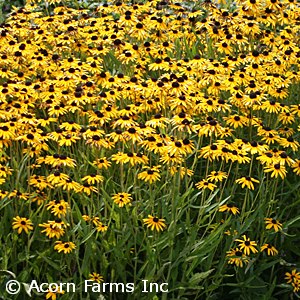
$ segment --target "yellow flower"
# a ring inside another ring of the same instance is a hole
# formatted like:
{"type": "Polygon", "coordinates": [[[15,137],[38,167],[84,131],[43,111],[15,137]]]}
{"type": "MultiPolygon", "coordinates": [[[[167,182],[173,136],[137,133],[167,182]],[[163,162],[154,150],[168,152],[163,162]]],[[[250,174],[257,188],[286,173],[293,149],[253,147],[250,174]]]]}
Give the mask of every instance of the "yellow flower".
{"type": "Polygon", "coordinates": [[[122,207],[127,204],[131,202],[132,200],[131,194],[130,194],[123,192],[122,193],[118,193],[113,195],[112,198],[117,205],[119,205],[119,207],[122,207]]]}
{"type": "Polygon", "coordinates": [[[229,251],[227,251],[227,255],[226,256],[228,259],[228,264],[234,264],[239,267],[242,267],[249,262],[249,261],[248,257],[244,254],[243,253],[239,248],[234,248],[236,249],[232,249],[229,251]]]}
{"type": "Polygon", "coordinates": [[[69,203],[63,200],[57,201],[59,200],[54,200],[56,201],[52,201],[47,204],[47,210],[50,210],[51,208],[51,213],[52,213],[59,218],[62,216],[65,216],[67,212],[70,208],[69,203]]]}
{"type": "Polygon", "coordinates": [[[66,292],[62,290],[61,290],[59,286],[58,289],[52,292],[53,291],[48,290],[46,295],[46,299],[56,300],[57,298],[57,297],[58,294],[62,295],[66,292]]]}
{"type": "Polygon", "coordinates": [[[208,189],[212,191],[217,187],[216,185],[212,183],[205,179],[202,180],[197,183],[196,182],[196,186],[195,184],[196,188],[200,190],[203,189],[203,190],[208,189]]]}
{"type": "Polygon", "coordinates": [[[274,228],[275,232],[277,232],[282,229],[282,224],[277,220],[273,218],[265,218],[266,228],[266,229],[270,229],[274,228]]]}
{"type": "Polygon", "coordinates": [[[286,277],[285,278],[287,281],[287,283],[291,283],[295,282],[300,281],[300,272],[296,272],[298,271],[295,269],[293,269],[291,273],[287,272],[285,273],[286,277]]]}
{"type": "Polygon", "coordinates": [[[89,275],[89,280],[95,281],[99,283],[103,282],[104,280],[103,276],[102,276],[99,274],[95,272],[94,272],[90,274],[89,275]]]}
{"type": "Polygon", "coordinates": [[[261,246],[261,251],[266,251],[268,256],[272,255],[273,256],[278,254],[278,253],[277,249],[273,246],[269,244],[263,244],[265,245],[261,246]]]}
{"type": "Polygon", "coordinates": [[[58,251],[60,254],[60,252],[64,252],[64,254],[67,254],[71,252],[76,248],[76,245],[72,242],[68,242],[56,241],[55,244],[54,249],[58,251]]]}
{"type": "Polygon", "coordinates": [[[92,185],[93,184],[103,182],[103,178],[104,180],[103,176],[94,174],[92,174],[87,176],[86,176],[82,178],[82,181],[87,181],[87,183],[92,185]]]}
{"type": "Polygon", "coordinates": [[[97,227],[96,225],[96,230],[99,232],[106,232],[108,228],[108,226],[103,224],[102,222],[98,222],[97,227]]]}
{"type": "Polygon", "coordinates": [[[64,228],[56,226],[48,222],[49,223],[39,224],[40,227],[44,227],[45,229],[40,232],[47,234],[45,235],[50,238],[55,238],[59,239],[60,237],[64,235],[65,231],[64,228]]]}
{"type": "Polygon", "coordinates": [[[159,233],[159,231],[163,231],[166,226],[165,221],[164,219],[160,219],[157,217],[153,217],[152,215],[148,215],[148,218],[143,219],[144,223],[146,224],[149,229],[149,226],[151,230],[157,230],[159,233]]]}
{"type": "Polygon", "coordinates": [[[27,235],[29,232],[29,231],[33,230],[33,225],[30,219],[29,219],[22,217],[21,217],[18,216],[12,219],[14,220],[12,224],[13,225],[13,229],[17,229],[18,234],[22,234],[20,233],[24,230],[27,235]]]}
{"type": "Polygon", "coordinates": [[[255,190],[254,189],[254,184],[252,183],[259,183],[259,181],[255,179],[248,176],[247,177],[243,177],[239,179],[238,179],[234,182],[241,184],[242,188],[247,187],[249,189],[255,190]]]}
{"type": "Polygon", "coordinates": [[[98,191],[99,190],[95,187],[86,182],[79,188],[79,190],[78,191],[86,193],[88,195],[92,194],[90,193],[93,192],[97,193],[98,191]]]}
{"type": "Polygon", "coordinates": [[[96,159],[93,163],[93,165],[95,165],[100,169],[105,168],[103,169],[108,169],[111,165],[111,163],[105,158],[107,157],[101,157],[103,158],[96,159]]]}
{"type": "Polygon", "coordinates": [[[234,206],[235,205],[228,203],[230,204],[226,204],[219,207],[219,211],[222,212],[230,212],[234,215],[238,214],[240,213],[238,208],[234,206]]]}
{"type": "Polygon", "coordinates": [[[214,182],[213,181],[217,182],[222,181],[228,177],[227,173],[222,171],[212,171],[207,177],[208,181],[214,182]]]}
{"type": "Polygon", "coordinates": [[[277,164],[270,165],[264,168],[264,171],[268,173],[268,172],[272,172],[271,174],[271,178],[275,177],[276,179],[279,175],[282,179],[284,179],[287,173],[286,169],[284,165],[280,165],[279,163],[275,163],[277,164]]]}
{"type": "Polygon", "coordinates": [[[243,235],[243,240],[239,239],[234,240],[240,242],[239,247],[242,251],[243,250],[246,255],[250,255],[250,251],[254,253],[256,253],[259,251],[254,247],[257,246],[257,245],[255,241],[251,241],[250,238],[247,238],[246,235],[243,235]]]}
{"type": "Polygon", "coordinates": [[[54,184],[59,184],[59,183],[67,181],[69,178],[70,177],[66,174],[62,173],[58,171],[53,172],[55,173],[49,175],[48,177],[47,175],[47,181],[51,184],[56,185],[54,184]]]}
{"type": "Polygon", "coordinates": [[[147,170],[142,172],[138,174],[138,179],[144,180],[145,182],[149,182],[151,184],[156,181],[158,181],[160,180],[159,167],[161,166],[155,166],[155,167],[148,168],[150,167],[143,167],[148,169],[147,170]]]}

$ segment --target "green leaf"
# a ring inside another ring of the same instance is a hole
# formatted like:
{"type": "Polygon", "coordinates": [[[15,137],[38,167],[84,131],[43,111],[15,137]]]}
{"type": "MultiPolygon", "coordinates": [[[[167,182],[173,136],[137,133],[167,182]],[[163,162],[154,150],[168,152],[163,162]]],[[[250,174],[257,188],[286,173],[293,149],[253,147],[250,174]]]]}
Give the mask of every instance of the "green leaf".
{"type": "MultiPolygon", "coordinates": [[[[298,216],[297,216],[294,218],[288,221],[284,224],[284,228],[287,228],[296,222],[299,221],[300,221],[300,219],[300,215],[298,216]]],[[[300,227],[300,223],[300,222],[299,223],[299,224],[296,225],[298,226],[291,226],[294,227],[300,227]]]]}
{"type": "Polygon", "coordinates": [[[214,270],[215,269],[210,269],[210,270],[203,272],[199,273],[195,273],[191,278],[190,277],[189,284],[193,286],[193,285],[197,285],[211,274],[214,270]]]}
{"type": "Polygon", "coordinates": [[[80,243],[79,245],[81,245],[87,241],[87,240],[91,238],[91,236],[95,233],[96,229],[97,228],[94,228],[80,243]]]}

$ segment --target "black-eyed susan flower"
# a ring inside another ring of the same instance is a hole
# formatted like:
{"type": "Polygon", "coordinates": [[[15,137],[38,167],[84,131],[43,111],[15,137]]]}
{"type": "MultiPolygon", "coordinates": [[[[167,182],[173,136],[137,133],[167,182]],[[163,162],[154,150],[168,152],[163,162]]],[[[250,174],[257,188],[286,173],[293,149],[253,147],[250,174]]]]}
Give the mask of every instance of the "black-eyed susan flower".
{"type": "Polygon", "coordinates": [[[163,164],[167,164],[169,165],[174,164],[181,165],[179,164],[183,162],[183,160],[182,156],[178,154],[176,155],[170,155],[167,153],[162,153],[160,158],[160,162],[162,162],[163,164]]]}
{"type": "Polygon", "coordinates": [[[16,230],[17,230],[18,234],[21,234],[23,230],[27,235],[29,232],[29,231],[33,230],[33,224],[31,220],[24,217],[20,217],[18,216],[13,218],[13,224],[12,222],[13,227],[12,228],[16,230]]]}
{"type": "Polygon", "coordinates": [[[246,120],[248,119],[243,116],[237,115],[233,115],[229,117],[224,117],[224,120],[225,118],[227,124],[235,128],[242,127],[246,126],[248,121],[246,120]]]}
{"type": "Polygon", "coordinates": [[[172,176],[178,173],[180,174],[180,178],[183,179],[185,176],[192,177],[193,173],[194,174],[193,170],[183,167],[171,166],[170,169],[170,173],[172,176]]]}
{"type": "Polygon", "coordinates": [[[104,282],[104,277],[99,274],[100,273],[93,272],[89,274],[89,280],[94,281],[98,283],[104,282]]]}
{"type": "Polygon", "coordinates": [[[295,269],[294,269],[290,272],[286,272],[285,274],[285,278],[287,281],[287,283],[292,283],[298,281],[300,281],[300,272],[299,272],[295,269]]]}
{"type": "Polygon", "coordinates": [[[48,223],[39,224],[39,226],[45,228],[45,229],[41,231],[41,233],[45,233],[45,235],[51,239],[51,238],[55,238],[58,239],[65,234],[65,232],[64,228],[56,226],[55,225],[48,222],[48,223]]]}
{"type": "Polygon", "coordinates": [[[294,292],[298,292],[300,289],[300,281],[296,281],[292,283],[293,290],[294,292]]]}
{"type": "Polygon", "coordinates": [[[47,197],[45,193],[41,191],[37,190],[36,193],[37,194],[32,196],[31,200],[33,203],[36,202],[38,206],[43,204],[47,201],[47,197]]]}
{"type": "Polygon", "coordinates": [[[148,157],[139,153],[127,152],[129,153],[118,152],[117,154],[113,154],[111,160],[116,162],[117,164],[122,163],[129,163],[133,166],[139,164],[144,164],[148,162],[148,157]]]}
{"type": "Polygon", "coordinates": [[[234,215],[235,215],[240,213],[238,208],[232,204],[230,202],[229,204],[225,204],[219,207],[219,211],[222,212],[229,212],[233,214],[234,215]]]}
{"type": "MultiPolygon", "coordinates": [[[[76,162],[75,160],[70,158],[65,155],[60,155],[56,153],[57,154],[50,155],[52,156],[48,155],[46,156],[43,162],[46,164],[50,165],[55,168],[58,168],[62,166],[74,167],[76,166],[76,162]]],[[[39,163],[42,163],[41,158],[37,159],[38,164],[39,163]]]]}
{"type": "Polygon", "coordinates": [[[123,206],[128,204],[132,201],[132,197],[131,194],[123,192],[119,192],[121,193],[114,194],[112,197],[113,201],[114,199],[114,203],[116,203],[119,207],[123,207],[123,206]]]}
{"type": "Polygon", "coordinates": [[[238,244],[240,250],[244,250],[243,251],[246,255],[250,255],[250,252],[255,253],[256,253],[259,251],[254,247],[258,245],[257,244],[255,241],[251,241],[249,237],[248,239],[246,235],[243,235],[242,238],[244,239],[236,239],[235,241],[239,242],[239,246],[238,244]]]}
{"type": "Polygon", "coordinates": [[[56,184],[60,184],[58,183],[64,182],[69,179],[69,176],[66,174],[62,173],[58,171],[55,171],[54,173],[47,176],[47,181],[51,184],[55,185],[56,184]]]}
{"type": "Polygon", "coordinates": [[[172,141],[167,147],[167,150],[170,156],[171,155],[183,155],[187,154],[189,150],[186,147],[185,148],[182,140],[172,141]]]}
{"type": "Polygon", "coordinates": [[[83,192],[87,194],[87,195],[91,195],[92,191],[93,192],[97,193],[98,191],[97,187],[94,186],[86,182],[84,182],[81,186],[78,192],[83,192]]]}
{"type": "Polygon", "coordinates": [[[295,160],[291,167],[293,168],[293,172],[294,172],[298,175],[300,175],[300,159],[296,159],[298,160],[295,160]]]}
{"type": "Polygon", "coordinates": [[[108,226],[102,223],[103,222],[98,222],[98,224],[96,226],[96,230],[99,232],[106,232],[108,230],[108,226]]]}
{"type": "Polygon", "coordinates": [[[215,160],[219,157],[220,157],[222,152],[221,151],[221,147],[215,144],[211,145],[210,145],[202,147],[200,151],[199,157],[201,157],[208,158],[210,161],[215,160]]]}
{"type": "Polygon", "coordinates": [[[111,164],[107,159],[106,157],[104,157],[96,159],[93,163],[95,165],[100,169],[108,169],[111,165],[111,164]]]}
{"type": "Polygon", "coordinates": [[[70,227],[70,224],[65,222],[61,219],[56,219],[53,221],[54,220],[49,220],[47,223],[51,225],[52,225],[53,229],[55,227],[62,228],[66,229],[69,225],[70,227]]]}
{"type": "Polygon", "coordinates": [[[5,178],[10,175],[12,174],[13,169],[12,169],[7,166],[0,165],[0,177],[4,177],[5,178]]]}
{"type": "MultiPolygon", "coordinates": [[[[294,123],[295,119],[295,115],[289,112],[281,112],[278,116],[279,121],[280,121],[285,125],[294,123]]],[[[284,96],[287,96],[287,92],[286,95],[284,96]]],[[[282,91],[281,89],[280,91],[282,91]]],[[[276,96],[278,96],[277,94],[276,96]]]]}
{"type": "MultiPolygon", "coordinates": [[[[65,291],[63,290],[58,286],[58,288],[52,288],[52,290],[47,290],[46,299],[56,300],[58,295],[62,295],[65,294],[65,291]]],[[[51,1],[54,2],[53,0],[51,1]]]]}
{"type": "Polygon", "coordinates": [[[56,185],[58,187],[62,187],[63,190],[69,191],[74,190],[76,192],[80,192],[81,187],[79,183],[70,178],[67,179],[62,181],[56,185]]]}
{"type": "Polygon", "coordinates": [[[254,183],[259,183],[259,180],[252,178],[248,176],[247,176],[240,178],[235,181],[236,183],[241,184],[242,188],[248,187],[246,188],[250,189],[254,190],[254,183]]]}
{"type": "Polygon", "coordinates": [[[285,148],[291,148],[295,153],[298,149],[300,144],[299,143],[299,142],[292,137],[291,136],[287,138],[282,138],[279,140],[279,144],[285,148]]]}
{"type": "Polygon", "coordinates": [[[98,216],[92,216],[94,217],[90,217],[90,221],[96,226],[99,226],[97,225],[101,224],[100,219],[98,216]]]}
{"type": "Polygon", "coordinates": [[[228,176],[226,172],[220,171],[213,171],[207,176],[207,180],[213,182],[220,182],[227,178],[228,176]]]}
{"type": "Polygon", "coordinates": [[[90,222],[91,221],[91,217],[87,215],[82,215],[82,219],[86,222],[90,222]]]}
{"type": "Polygon", "coordinates": [[[84,182],[86,181],[87,183],[92,185],[93,184],[103,182],[104,179],[103,176],[96,174],[91,174],[89,175],[88,175],[82,178],[83,183],[84,182]]]}
{"type": "Polygon", "coordinates": [[[280,163],[276,163],[265,167],[264,170],[264,172],[269,173],[271,172],[271,178],[275,177],[276,179],[279,175],[282,179],[284,179],[287,173],[287,171],[284,165],[281,165],[280,163]]]}
{"type": "Polygon", "coordinates": [[[238,248],[234,248],[229,251],[227,251],[227,255],[226,256],[228,260],[228,264],[234,264],[238,267],[242,267],[249,262],[249,258],[238,248]]]}
{"type": "Polygon", "coordinates": [[[8,191],[0,190],[0,199],[3,199],[8,196],[9,192],[8,194],[8,191]]]}
{"type": "Polygon", "coordinates": [[[264,152],[268,150],[268,146],[262,143],[255,141],[251,141],[250,143],[246,143],[246,145],[244,147],[245,150],[250,152],[250,154],[255,154],[259,153],[259,154],[264,152]]]}
{"type": "Polygon", "coordinates": [[[275,156],[274,158],[274,154],[270,151],[268,151],[266,152],[261,155],[256,157],[257,160],[263,165],[268,165],[266,166],[273,164],[271,163],[277,162],[275,156]]]}
{"type": "Polygon", "coordinates": [[[265,218],[266,229],[271,230],[269,229],[274,229],[276,233],[282,229],[282,224],[277,220],[273,218],[265,218]]]}
{"type": "Polygon", "coordinates": [[[21,200],[27,200],[29,198],[29,194],[27,193],[23,193],[17,190],[15,190],[11,192],[8,197],[10,198],[14,197],[21,200]]]}
{"type": "Polygon", "coordinates": [[[287,164],[288,166],[292,166],[294,164],[294,160],[284,151],[279,151],[278,153],[278,157],[277,157],[280,164],[284,165],[287,164]]]}
{"type": "Polygon", "coordinates": [[[209,180],[203,179],[201,180],[195,184],[196,188],[200,190],[203,190],[208,189],[212,191],[218,186],[213,183],[208,181],[209,180]]]}
{"type": "Polygon", "coordinates": [[[57,250],[59,253],[62,252],[65,254],[68,254],[72,252],[76,247],[76,245],[72,242],[68,242],[56,241],[55,243],[54,250],[57,250]]]}
{"type": "Polygon", "coordinates": [[[55,201],[54,204],[50,203],[46,206],[48,206],[47,209],[51,209],[51,213],[52,213],[59,218],[66,215],[68,210],[70,209],[70,207],[69,203],[63,200],[59,200],[61,201],[55,201]]]}
{"type": "Polygon", "coordinates": [[[150,167],[143,167],[144,169],[148,169],[138,174],[138,179],[140,179],[151,184],[155,182],[160,180],[160,172],[159,174],[160,165],[156,166],[150,167]]]}
{"type": "Polygon", "coordinates": [[[263,251],[267,252],[268,257],[269,256],[273,256],[278,254],[278,250],[275,247],[270,244],[266,244],[268,243],[264,244],[265,245],[261,246],[260,250],[263,251]]]}
{"type": "Polygon", "coordinates": [[[143,219],[145,225],[153,231],[154,229],[159,232],[160,231],[162,231],[167,227],[165,223],[165,219],[161,219],[155,216],[149,215],[148,214],[148,218],[143,219]]]}

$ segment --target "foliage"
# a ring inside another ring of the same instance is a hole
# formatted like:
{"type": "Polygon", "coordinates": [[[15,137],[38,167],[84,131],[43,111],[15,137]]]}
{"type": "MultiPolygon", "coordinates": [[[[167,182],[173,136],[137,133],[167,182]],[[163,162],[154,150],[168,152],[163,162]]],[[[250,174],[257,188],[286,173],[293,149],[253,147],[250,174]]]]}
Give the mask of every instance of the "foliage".
{"type": "Polygon", "coordinates": [[[299,143],[299,75],[300,51],[299,47],[300,9],[295,0],[284,0],[199,2],[158,1],[97,3],[50,0],[41,2],[30,1],[22,8],[15,7],[1,26],[0,63],[0,146],[1,150],[0,181],[1,296],[5,299],[57,299],[220,299],[296,299],[300,288],[299,255],[300,200],[298,191],[300,170],[299,143]],[[134,283],[134,293],[84,292],[85,279],[100,283],[134,283]],[[76,292],[39,293],[35,290],[28,292],[28,286],[32,280],[51,283],[76,283],[76,292]],[[143,280],[156,283],[168,283],[168,292],[143,293],[143,280]],[[23,286],[17,297],[4,292],[6,283],[15,277],[23,286]]]}

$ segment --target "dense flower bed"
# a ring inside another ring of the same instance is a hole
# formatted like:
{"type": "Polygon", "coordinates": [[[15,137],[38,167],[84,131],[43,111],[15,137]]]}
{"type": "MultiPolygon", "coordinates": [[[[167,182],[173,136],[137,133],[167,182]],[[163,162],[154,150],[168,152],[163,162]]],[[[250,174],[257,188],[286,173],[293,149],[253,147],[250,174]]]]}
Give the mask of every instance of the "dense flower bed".
{"type": "MultiPolygon", "coordinates": [[[[1,157],[0,174],[1,250],[0,269],[14,273],[20,281],[25,283],[35,278],[50,282],[74,280],[78,285],[77,294],[67,294],[63,290],[45,295],[49,299],[86,299],[80,288],[83,280],[89,278],[98,282],[133,282],[137,285],[143,279],[169,283],[169,294],[157,295],[163,299],[239,299],[258,299],[267,293],[270,298],[295,294],[300,290],[299,255],[299,177],[300,173],[299,138],[300,122],[299,74],[300,52],[299,45],[300,11],[299,4],[292,0],[239,1],[234,3],[151,1],[133,4],[118,2],[99,5],[94,9],[72,8],[52,2],[46,8],[34,3],[15,9],[1,27],[0,60],[0,137],[1,157]]],[[[154,299],[154,294],[142,294],[136,289],[133,298],[154,299]]],[[[12,273],[5,273],[4,279],[8,280],[12,273]]]]}

